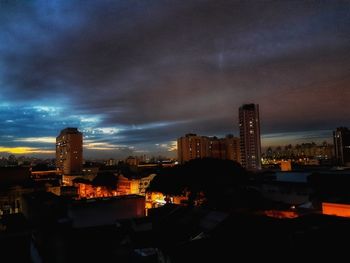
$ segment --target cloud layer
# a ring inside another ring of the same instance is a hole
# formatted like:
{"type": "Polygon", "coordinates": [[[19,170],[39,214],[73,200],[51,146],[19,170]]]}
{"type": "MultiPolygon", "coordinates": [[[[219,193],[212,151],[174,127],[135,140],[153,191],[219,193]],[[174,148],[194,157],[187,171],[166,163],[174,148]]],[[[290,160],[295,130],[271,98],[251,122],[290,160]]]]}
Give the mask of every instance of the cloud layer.
{"type": "Polygon", "coordinates": [[[333,130],[338,125],[350,125],[350,112],[348,108],[350,101],[350,4],[342,1],[301,2],[297,1],[66,1],[2,1],[0,6],[0,121],[4,124],[0,129],[0,147],[19,147],[30,143],[30,147],[42,147],[43,141],[24,140],[28,137],[54,137],[66,126],[76,126],[85,133],[87,142],[94,150],[87,148],[87,153],[101,157],[103,149],[110,155],[120,155],[131,154],[135,151],[166,154],[165,143],[171,149],[171,141],[188,132],[194,132],[207,135],[237,134],[238,108],[242,103],[254,102],[260,104],[262,129],[263,134],[278,133],[333,130]]]}

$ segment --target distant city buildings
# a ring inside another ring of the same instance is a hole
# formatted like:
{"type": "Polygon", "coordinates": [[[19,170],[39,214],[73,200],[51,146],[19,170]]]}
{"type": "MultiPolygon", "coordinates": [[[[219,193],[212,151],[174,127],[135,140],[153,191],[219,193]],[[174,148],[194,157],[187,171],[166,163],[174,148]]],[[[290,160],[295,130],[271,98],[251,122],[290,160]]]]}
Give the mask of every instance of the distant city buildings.
{"type": "Polygon", "coordinates": [[[49,165],[54,165],[54,162],[52,162],[52,159],[44,159],[46,160],[35,158],[36,157],[24,156],[19,156],[11,154],[7,157],[3,156],[0,156],[0,167],[11,167],[24,166],[28,167],[30,166],[34,166],[38,163],[42,163],[44,162],[48,164],[49,165]]]}
{"type": "Polygon", "coordinates": [[[185,136],[178,138],[177,142],[178,150],[178,159],[179,163],[183,163],[193,159],[204,158],[208,157],[220,159],[226,159],[235,161],[240,162],[240,157],[239,138],[234,137],[233,135],[229,135],[224,138],[201,136],[194,134],[186,134],[185,136]]]}
{"type": "Polygon", "coordinates": [[[323,144],[317,144],[312,142],[310,143],[305,143],[293,145],[289,144],[289,145],[273,147],[268,147],[266,151],[263,155],[263,164],[269,164],[283,160],[290,160],[294,163],[305,165],[328,165],[332,164],[333,158],[333,145],[326,142],[321,143],[323,144]]]}
{"type": "Polygon", "coordinates": [[[64,175],[78,175],[82,173],[83,157],[83,136],[81,132],[79,132],[77,128],[67,128],[62,130],[59,135],[56,139],[56,167],[59,172],[64,175]]]}
{"type": "Polygon", "coordinates": [[[350,132],[349,128],[341,127],[336,129],[337,130],[333,132],[334,146],[335,157],[337,165],[346,166],[350,166],[350,132]]]}
{"type": "Polygon", "coordinates": [[[240,140],[240,144],[241,162],[242,166],[249,170],[261,169],[261,147],[260,130],[259,109],[259,105],[255,104],[243,104],[239,109],[239,120],[240,140]]]}
{"type": "Polygon", "coordinates": [[[106,160],[105,162],[106,166],[113,166],[117,165],[117,160],[115,159],[109,158],[111,159],[106,160]]]}
{"type": "Polygon", "coordinates": [[[128,156],[130,157],[126,158],[125,162],[129,165],[132,166],[137,166],[139,163],[139,159],[137,157],[133,156],[128,156]]]}

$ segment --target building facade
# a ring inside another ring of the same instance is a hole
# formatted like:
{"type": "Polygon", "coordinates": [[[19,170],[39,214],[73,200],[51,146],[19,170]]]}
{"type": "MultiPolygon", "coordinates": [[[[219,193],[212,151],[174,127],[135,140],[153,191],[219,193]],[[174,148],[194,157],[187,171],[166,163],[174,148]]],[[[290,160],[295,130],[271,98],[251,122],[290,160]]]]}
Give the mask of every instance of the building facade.
{"type": "Polygon", "coordinates": [[[350,167],[350,132],[349,128],[341,127],[336,129],[337,130],[333,132],[334,146],[335,157],[337,165],[348,166],[350,167]]]}
{"type": "Polygon", "coordinates": [[[183,163],[193,159],[207,158],[226,159],[235,161],[240,162],[240,157],[239,138],[229,135],[224,138],[201,136],[194,134],[186,134],[185,136],[181,137],[177,140],[178,155],[178,159],[179,163],[183,163]]]}
{"type": "Polygon", "coordinates": [[[64,175],[78,175],[82,174],[83,154],[83,137],[81,132],[79,132],[77,128],[67,128],[62,130],[59,135],[56,139],[56,167],[59,172],[64,175]]]}
{"type": "Polygon", "coordinates": [[[239,109],[239,120],[240,138],[240,142],[241,162],[242,166],[249,170],[254,170],[261,169],[261,149],[260,128],[259,109],[259,105],[255,104],[243,104],[239,109]]]}
{"type": "Polygon", "coordinates": [[[239,163],[241,162],[240,145],[240,139],[231,135],[227,135],[225,139],[226,153],[226,159],[235,161],[239,163]]]}
{"type": "Polygon", "coordinates": [[[187,134],[183,137],[181,137],[177,140],[178,158],[179,163],[183,163],[190,160],[195,159],[208,157],[208,153],[209,143],[208,137],[203,136],[199,136],[195,134],[187,134]]]}

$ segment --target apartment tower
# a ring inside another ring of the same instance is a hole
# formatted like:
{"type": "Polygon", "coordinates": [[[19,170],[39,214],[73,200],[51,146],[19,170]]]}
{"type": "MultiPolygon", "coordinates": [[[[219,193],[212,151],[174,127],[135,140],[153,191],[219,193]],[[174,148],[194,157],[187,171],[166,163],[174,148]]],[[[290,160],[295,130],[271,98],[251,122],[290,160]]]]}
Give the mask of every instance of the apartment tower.
{"type": "Polygon", "coordinates": [[[56,139],[56,168],[61,174],[66,175],[76,175],[81,174],[82,170],[83,156],[83,137],[81,132],[79,132],[77,128],[67,128],[62,130],[59,135],[56,139]]]}
{"type": "Polygon", "coordinates": [[[259,108],[259,104],[243,104],[239,109],[239,119],[240,141],[241,165],[249,170],[256,170],[261,169],[261,146],[260,131],[259,108]]]}
{"type": "Polygon", "coordinates": [[[336,163],[337,165],[346,166],[350,166],[350,131],[348,128],[344,127],[339,127],[333,132],[334,146],[335,155],[336,163]]]}

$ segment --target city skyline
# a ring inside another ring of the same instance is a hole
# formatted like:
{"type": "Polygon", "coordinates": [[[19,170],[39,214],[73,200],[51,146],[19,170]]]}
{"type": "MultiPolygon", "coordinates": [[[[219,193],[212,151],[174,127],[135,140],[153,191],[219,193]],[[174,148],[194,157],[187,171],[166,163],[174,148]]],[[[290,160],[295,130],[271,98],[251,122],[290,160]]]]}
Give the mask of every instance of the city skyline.
{"type": "Polygon", "coordinates": [[[349,77],[350,61],[350,4],[343,1],[302,2],[288,1],[280,2],[179,1],[127,2],[93,1],[84,3],[63,1],[5,1],[0,1],[0,119],[0,156],[12,153],[55,157],[55,137],[66,127],[76,127],[84,134],[84,156],[107,158],[141,154],[175,156],[176,138],[188,133],[222,137],[228,134],[239,135],[237,110],[241,104],[255,103],[260,105],[260,114],[262,147],[311,142],[332,141],[332,131],[341,126],[349,127],[350,112],[347,108],[350,102],[349,77]]]}

